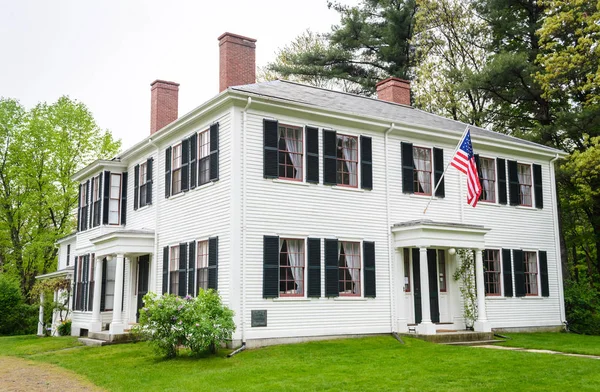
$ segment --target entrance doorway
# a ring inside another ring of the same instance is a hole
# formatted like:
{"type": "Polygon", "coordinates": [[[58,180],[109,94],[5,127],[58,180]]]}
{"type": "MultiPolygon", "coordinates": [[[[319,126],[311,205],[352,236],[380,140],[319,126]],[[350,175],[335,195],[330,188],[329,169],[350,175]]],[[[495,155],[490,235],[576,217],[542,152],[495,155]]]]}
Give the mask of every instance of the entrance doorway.
{"type": "Polygon", "coordinates": [[[422,321],[422,316],[421,303],[423,295],[428,295],[430,300],[430,318],[433,323],[439,323],[440,319],[438,287],[437,264],[437,251],[434,249],[427,249],[429,293],[422,293],[420,275],[420,252],[419,248],[412,248],[413,279],[414,293],[414,305],[415,323],[418,324],[422,321]]]}
{"type": "Polygon", "coordinates": [[[149,281],[149,255],[145,255],[138,258],[138,276],[137,299],[136,322],[140,321],[139,320],[139,311],[143,306],[143,297],[148,293],[149,281]]]}

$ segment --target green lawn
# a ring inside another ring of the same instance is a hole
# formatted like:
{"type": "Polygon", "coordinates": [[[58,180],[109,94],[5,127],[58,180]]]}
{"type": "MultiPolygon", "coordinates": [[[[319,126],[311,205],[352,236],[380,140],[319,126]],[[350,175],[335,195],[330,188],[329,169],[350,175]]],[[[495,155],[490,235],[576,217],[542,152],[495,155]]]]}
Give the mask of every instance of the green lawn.
{"type": "Polygon", "coordinates": [[[518,347],[532,349],[544,349],[570,353],[596,355],[600,356],[600,336],[593,336],[579,335],[571,333],[521,333],[517,334],[503,334],[511,339],[501,344],[507,346],[518,347]]]}
{"type": "Polygon", "coordinates": [[[189,390],[212,391],[228,390],[261,391],[273,390],[295,391],[316,390],[349,391],[393,390],[420,391],[428,390],[443,391],[482,390],[490,391],[525,390],[596,390],[600,382],[600,360],[479,348],[443,346],[408,338],[403,346],[391,337],[377,337],[317,342],[278,346],[245,351],[231,358],[223,356],[197,359],[184,356],[173,360],[163,360],[156,357],[147,343],[126,344],[94,348],[86,347],[72,348],[75,341],[70,338],[59,339],[24,337],[0,338],[0,355],[16,355],[37,361],[52,363],[86,376],[94,383],[109,390],[120,391],[144,390],[149,391],[189,390]],[[32,347],[37,340],[39,352],[33,355],[32,347]],[[69,349],[56,352],[59,345],[69,349]]]}

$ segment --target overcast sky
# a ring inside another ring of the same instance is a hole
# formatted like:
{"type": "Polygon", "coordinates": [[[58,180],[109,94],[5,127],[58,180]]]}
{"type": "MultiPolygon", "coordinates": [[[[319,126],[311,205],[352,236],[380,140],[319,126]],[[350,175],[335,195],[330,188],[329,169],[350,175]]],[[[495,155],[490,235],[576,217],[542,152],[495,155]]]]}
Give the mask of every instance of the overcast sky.
{"type": "MultiPolygon", "coordinates": [[[[150,83],[157,78],[180,83],[179,102],[179,115],[186,113],[218,93],[218,36],[227,31],[257,39],[257,65],[262,66],[273,59],[276,51],[308,28],[316,32],[330,31],[330,25],[339,23],[339,14],[327,8],[327,0],[305,0],[293,3],[283,0],[169,1],[147,0],[97,1],[75,0],[0,0],[0,97],[16,98],[29,109],[39,101],[53,102],[63,94],[87,104],[99,126],[112,131],[114,136],[122,139],[125,149],[149,134],[150,112],[150,83]]],[[[350,0],[343,3],[357,3],[350,0]]]]}

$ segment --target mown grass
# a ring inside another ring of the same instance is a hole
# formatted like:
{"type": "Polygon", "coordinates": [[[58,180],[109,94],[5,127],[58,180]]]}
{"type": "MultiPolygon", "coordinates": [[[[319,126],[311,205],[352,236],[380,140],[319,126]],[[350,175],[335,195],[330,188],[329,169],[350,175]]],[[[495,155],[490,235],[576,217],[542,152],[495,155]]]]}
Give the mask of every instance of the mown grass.
{"type": "MultiPolygon", "coordinates": [[[[409,338],[405,339],[406,344],[402,345],[390,337],[373,337],[277,346],[245,351],[231,358],[226,358],[224,352],[217,357],[195,358],[183,356],[173,360],[158,359],[147,342],[93,348],[83,347],[60,351],[43,341],[37,354],[28,354],[31,350],[15,350],[19,343],[15,338],[0,338],[0,354],[19,355],[35,360],[56,364],[85,376],[98,386],[115,391],[166,391],[187,390],[210,391],[240,390],[249,391],[295,391],[318,390],[343,391],[425,391],[429,390],[444,391],[483,390],[489,391],[524,390],[596,390],[600,382],[600,360],[469,347],[455,347],[432,344],[409,338]],[[12,347],[12,354],[6,353],[5,347],[12,347]]],[[[72,342],[63,339],[64,347],[72,347],[72,342]]],[[[32,341],[24,339],[23,343],[29,345],[32,341]]]]}
{"type": "Polygon", "coordinates": [[[600,356],[600,336],[596,336],[580,335],[572,333],[514,333],[509,334],[504,334],[511,339],[501,344],[505,346],[517,347],[531,349],[541,349],[552,350],[561,352],[594,355],[600,356]]]}

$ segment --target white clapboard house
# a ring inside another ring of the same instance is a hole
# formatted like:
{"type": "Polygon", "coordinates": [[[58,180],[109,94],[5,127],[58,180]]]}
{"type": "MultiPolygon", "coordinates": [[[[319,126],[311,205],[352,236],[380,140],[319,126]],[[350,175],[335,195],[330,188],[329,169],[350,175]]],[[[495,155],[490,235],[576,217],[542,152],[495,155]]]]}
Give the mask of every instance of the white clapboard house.
{"type": "Polygon", "coordinates": [[[220,93],[183,116],[178,116],[178,84],[159,80],[151,84],[151,130],[148,136],[112,160],[97,160],[73,176],[80,185],[77,232],[59,241],[59,272],[72,277],[72,335],[106,330],[117,335],[136,322],[144,293],[152,292],[194,296],[201,288],[215,288],[234,312],[237,327],[232,342],[254,345],[344,335],[404,332],[414,328],[425,335],[441,330],[466,328],[459,283],[452,278],[459,262],[454,250],[463,248],[475,250],[478,314],[475,331],[556,327],[565,321],[559,245],[554,162],[565,154],[549,147],[475,127],[470,127],[483,193],[475,209],[466,203],[466,176],[451,167],[432,196],[435,184],[452,157],[466,125],[411,107],[409,82],[394,78],[383,80],[377,86],[377,99],[283,81],[255,83],[255,40],[225,32],[220,38],[220,93]]]}

